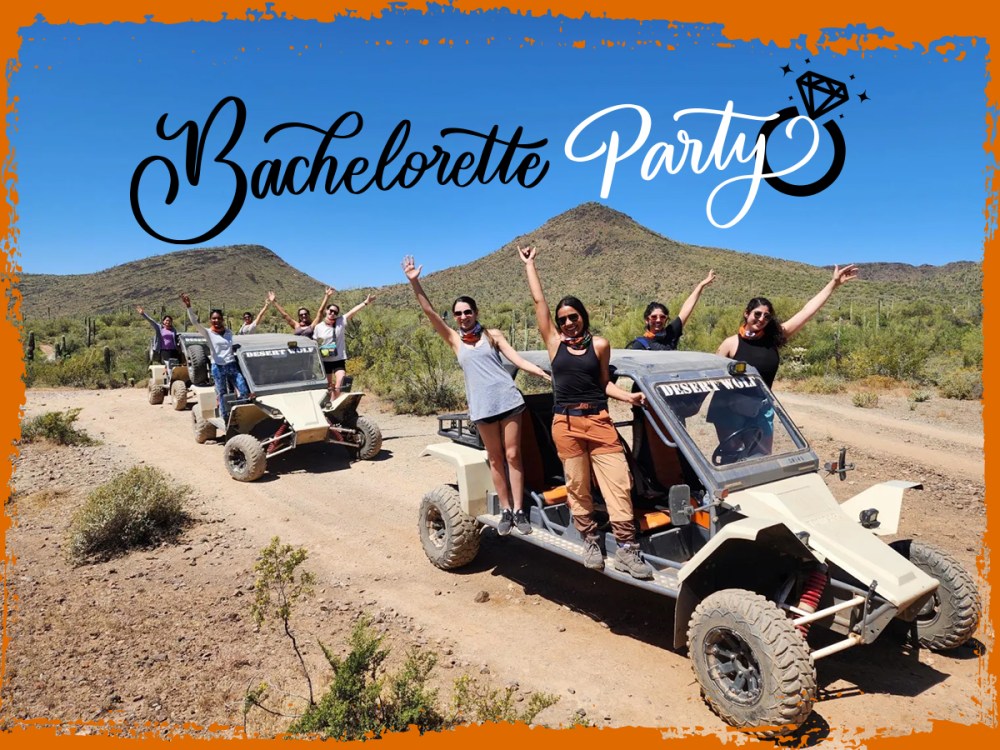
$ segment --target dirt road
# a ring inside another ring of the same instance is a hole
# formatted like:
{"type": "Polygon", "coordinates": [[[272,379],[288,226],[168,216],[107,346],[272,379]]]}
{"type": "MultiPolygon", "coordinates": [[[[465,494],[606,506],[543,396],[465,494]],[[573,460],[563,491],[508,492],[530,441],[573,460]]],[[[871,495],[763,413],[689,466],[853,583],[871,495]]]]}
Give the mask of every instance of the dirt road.
{"type": "MultiPolygon", "coordinates": [[[[250,485],[229,480],[222,465],[222,444],[195,445],[188,413],[147,405],[144,390],[29,392],[28,414],[80,406],[79,424],[106,443],[75,465],[28,449],[15,476],[22,524],[10,531],[7,545],[24,559],[11,580],[24,606],[22,624],[12,626],[11,663],[15,668],[14,714],[21,718],[44,715],[65,719],[106,715],[80,704],[88,693],[44,707],[24,677],[30,660],[43,658],[44,636],[29,631],[32,616],[45,620],[32,606],[55,606],[37,586],[44,560],[39,540],[58,548],[61,516],[35,501],[44,488],[64,488],[67,497],[79,497],[101,473],[139,462],[158,467],[199,490],[199,513],[211,523],[210,533],[196,530],[186,552],[139,552],[123,560],[66,573],[96,590],[85,594],[98,608],[109,579],[127,588],[134,576],[145,581],[143,593],[131,595],[129,607],[150,607],[160,595],[179,602],[204,590],[218,594],[214,606],[226,609],[245,586],[253,553],[275,537],[310,550],[309,566],[320,580],[320,599],[308,622],[341,633],[360,607],[398,625],[407,639],[442,650],[445,666],[489,675],[497,684],[553,693],[561,699],[539,719],[561,725],[580,713],[596,725],[674,727],[686,732],[722,732],[725,726],[703,705],[687,656],[669,649],[672,626],[669,601],[610,580],[511,539],[486,536],[479,556],[469,568],[446,574],[427,563],[417,537],[416,514],[423,493],[454,478],[445,465],[420,455],[426,443],[437,441],[434,419],[385,414],[368,398],[364,411],[379,423],[386,439],[378,460],[351,464],[339,447],[306,447],[271,461],[265,479],[250,485]],[[190,567],[198,585],[179,591],[153,585],[164,554],[190,567]],[[112,574],[137,568],[130,576],[112,574]],[[475,601],[485,590],[489,601],[475,601]]],[[[901,534],[929,540],[951,552],[974,573],[985,526],[981,428],[975,406],[947,402],[908,414],[905,405],[877,410],[854,409],[847,398],[779,394],[822,458],[832,458],[842,444],[859,467],[845,482],[826,480],[840,500],[876,482],[899,477],[924,482],[924,491],[907,493],[901,534]]],[[[994,690],[985,676],[981,642],[975,641],[951,654],[912,653],[884,638],[875,645],[830,656],[818,664],[820,698],[809,726],[815,737],[858,738],[929,730],[932,720],[976,724],[993,715],[994,690]]],[[[114,715],[162,717],[166,720],[231,723],[234,718],[210,701],[190,699],[185,715],[135,708],[114,715]]],[[[189,625],[202,639],[252,637],[243,623],[239,633],[228,633],[217,617],[198,625],[192,612],[189,625]]],[[[128,679],[136,681],[134,706],[150,704],[146,662],[137,655],[128,679]]],[[[239,672],[233,655],[216,643],[209,662],[215,670],[239,672]]],[[[314,648],[310,656],[320,673],[321,657],[314,648]]]]}

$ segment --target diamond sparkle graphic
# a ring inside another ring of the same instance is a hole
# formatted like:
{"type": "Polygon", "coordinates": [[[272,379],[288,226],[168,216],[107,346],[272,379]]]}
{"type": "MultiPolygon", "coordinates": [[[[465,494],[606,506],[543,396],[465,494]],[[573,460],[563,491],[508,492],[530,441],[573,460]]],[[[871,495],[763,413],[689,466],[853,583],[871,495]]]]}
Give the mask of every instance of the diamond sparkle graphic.
{"type": "Polygon", "coordinates": [[[803,103],[810,118],[814,120],[848,101],[849,96],[847,90],[846,84],[818,73],[807,72],[799,76],[796,80],[803,103]]]}

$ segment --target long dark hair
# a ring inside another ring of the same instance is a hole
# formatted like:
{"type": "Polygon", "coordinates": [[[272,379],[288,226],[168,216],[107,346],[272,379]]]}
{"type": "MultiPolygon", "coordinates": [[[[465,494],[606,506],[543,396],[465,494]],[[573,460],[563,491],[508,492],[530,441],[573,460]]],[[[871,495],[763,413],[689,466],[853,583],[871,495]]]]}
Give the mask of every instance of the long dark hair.
{"type": "MultiPolygon", "coordinates": [[[[451,307],[452,313],[454,317],[455,306],[460,302],[463,302],[469,305],[473,312],[478,316],[479,311],[475,300],[471,296],[463,295],[456,298],[451,307]]],[[[483,326],[482,331],[492,348],[497,349],[497,343],[490,334],[487,328],[483,326]]]]}
{"type": "Polygon", "coordinates": [[[643,314],[643,320],[646,321],[646,328],[649,328],[648,318],[655,309],[662,309],[665,317],[669,318],[669,311],[666,305],[652,300],[647,306],[643,314]]]}
{"type": "Polygon", "coordinates": [[[556,316],[558,317],[558,310],[565,306],[571,307],[579,313],[582,319],[583,327],[581,332],[588,333],[590,324],[589,315],[584,305],[577,297],[571,296],[566,296],[559,300],[555,307],[556,316]]]}
{"type": "Polygon", "coordinates": [[[766,298],[762,297],[755,297],[750,300],[745,309],[744,314],[745,319],[749,316],[750,312],[758,307],[765,306],[771,315],[769,322],[765,327],[762,339],[770,345],[779,348],[785,345],[787,339],[782,328],[781,322],[777,317],[772,302],[766,298]]]}

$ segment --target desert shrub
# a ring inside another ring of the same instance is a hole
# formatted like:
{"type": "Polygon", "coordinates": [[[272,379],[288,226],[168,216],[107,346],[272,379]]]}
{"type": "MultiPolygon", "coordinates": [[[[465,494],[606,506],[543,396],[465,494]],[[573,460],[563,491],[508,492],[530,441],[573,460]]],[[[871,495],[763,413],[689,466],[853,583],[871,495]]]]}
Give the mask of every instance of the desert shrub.
{"type": "Polygon", "coordinates": [[[27,420],[21,420],[21,443],[30,443],[41,440],[45,440],[61,445],[93,445],[99,443],[85,431],[73,426],[81,410],[78,407],[61,412],[47,412],[27,420]]]}
{"type": "Polygon", "coordinates": [[[911,392],[909,399],[912,403],[922,403],[927,401],[931,399],[931,394],[926,391],[919,390],[911,392]]]}
{"type": "Polygon", "coordinates": [[[974,400],[981,399],[983,394],[983,388],[981,374],[978,370],[968,369],[960,369],[952,372],[938,384],[938,390],[940,395],[946,398],[962,400],[974,400]]]}
{"type": "Polygon", "coordinates": [[[790,382],[789,386],[793,391],[811,394],[834,394],[843,392],[845,389],[845,381],[841,378],[830,376],[811,376],[800,380],[790,382]]]}
{"type": "Polygon", "coordinates": [[[853,405],[860,408],[877,408],[879,401],[879,397],[877,393],[866,391],[853,393],[852,400],[853,405]]]}
{"type": "Polygon", "coordinates": [[[188,517],[183,504],[191,489],[185,486],[176,486],[160,469],[144,466],[130,469],[117,475],[91,492],[83,505],[75,514],[70,528],[69,556],[74,563],[80,564],[91,558],[106,559],[135,547],[145,546],[176,536],[188,517]]]}
{"type": "Polygon", "coordinates": [[[454,723],[482,722],[531,723],[540,712],[558,702],[558,696],[544,693],[532,693],[523,707],[519,708],[517,693],[515,687],[495,688],[477,681],[466,674],[455,681],[453,703],[454,723]]]}
{"type": "Polygon", "coordinates": [[[350,652],[341,659],[323,645],[323,652],[334,673],[333,681],[318,703],[309,705],[304,714],[290,725],[289,732],[317,734],[325,738],[352,740],[383,736],[386,732],[404,731],[411,725],[416,725],[421,733],[442,728],[446,720],[436,707],[437,692],[427,687],[428,677],[436,662],[435,655],[412,650],[398,672],[386,675],[384,665],[390,650],[383,646],[383,638],[373,631],[368,620],[362,619],[355,626],[350,638],[350,652]]]}

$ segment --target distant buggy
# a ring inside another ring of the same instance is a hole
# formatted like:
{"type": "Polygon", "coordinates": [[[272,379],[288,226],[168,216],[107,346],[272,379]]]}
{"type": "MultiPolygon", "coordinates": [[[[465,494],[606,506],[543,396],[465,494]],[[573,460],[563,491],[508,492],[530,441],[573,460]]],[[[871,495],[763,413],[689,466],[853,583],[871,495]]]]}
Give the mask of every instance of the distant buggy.
{"type": "Polygon", "coordinates": [[[309,338],[279,334],[234,335],[237,361],[250,389],[251,397],[241,400],[233,394],[226,395],[230,408],[227,423],[219,415],[214,389],[198,389],[192,412],[195,441],[202,444],[221,435],[226,437],[224,459],[229,475],[240,481],[253,481],[264,475],[267,459],[308,443],[323,442],[340,444],[362,460],[374,459],[381,450],[382,436],[376,422],[357,413],[363,393],[347,392],[332,401],[316,342],[309,338]]]}
{"type": "MultiPolygon", "coordinates": [[[[792,732],[808,718],[817,697],[816,662],[831,654],[876,640],[890,625],[911,631],[921,646],[938,650],[957,648],[975,633],[982,609],[975,581],[951,556],[922,541],[900,540],[887,545],[877,537],[897,532],[903,492],[918,485],[894,480],[870,487],[840,505],[821,477],[819,459],[754,369],[718,356],[691,352],[614,351],[610,360],[618,385],[642,390],[648,403],[616,427],[631,427],[631,444],[624,444],[634,480],[633,497],[641,554],[655,571],[652,581],[637,580],[608,564],[603,575],[664,595],[672,603],[673,645],[687,648],[706,703],[728,724],[769,736],[792,732]],[[830,632],[823,640],[813,637],[820,628],[830,632]]],[[[418,522],[420,540],[431,563],[448,570],[471,563],[478,551],[482,526],[497,526],[502,516],[482,445],[466,414],[439,416],[439,433],[452,441],[429,445],[425,451],[454,465],[457,482],[432,489],[421,501],[418,522]]],[[[527,395],[521,446],[531,533],[517,539],[574,560],[582,560],[584,545],[572,522],[562,470],[551,436],[552,393],[527,395]]],[[[611,555],[616,545],[603,513],[602,547],[611,555]]],[[[548,370],[546,352],[525,352],[523,357],[548,370]]],[[[825,468],[844,477],[848,468],[842,457],[825,468]]]]}
{"type": "Polygon", "coordinates": [[[166,395],[170,395],[174,409],[180,411],[186,408],[193,388],[203,388],[214,393],[210,370],[210,357],[208,343],[200,333],[178,332],[177,336],[180,358],[168,360],[162,363],[152,362],[149,367],[148,396],[149,403],[155,405],[162,404],[166,395]]]}

